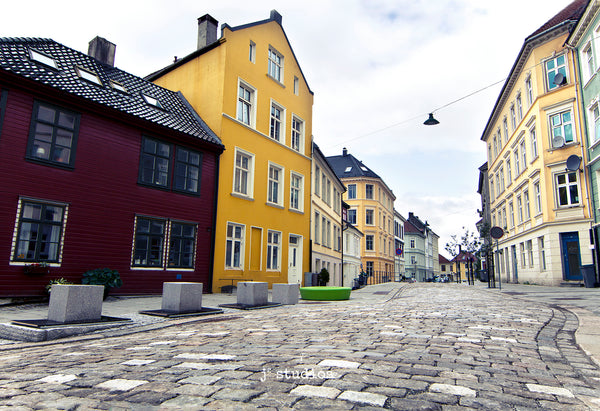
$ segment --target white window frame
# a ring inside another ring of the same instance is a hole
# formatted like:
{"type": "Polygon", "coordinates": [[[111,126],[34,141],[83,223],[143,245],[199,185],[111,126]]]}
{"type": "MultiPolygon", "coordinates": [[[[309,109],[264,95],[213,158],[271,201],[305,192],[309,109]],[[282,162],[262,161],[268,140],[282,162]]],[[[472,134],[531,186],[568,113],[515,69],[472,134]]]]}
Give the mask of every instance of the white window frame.
{"type": "Polygon", "coordinates": [[[538,181],[534,183],[534,190],[536,209],[536,214],[540,214],[542,211],[542,206],[541,189],[540,182],[538,181]]]}
{"type": "Polygon", "coordinates": [[[544,75],[545,73],[546,90],[550,91],[560,86],[555,84],[554,84],[553,80],[555,75],[560,72],[565,75],[565,80],[567,85],[569,81],[568,62],[568,58],[566,53],[561,54],[557,55],[543,61],[544,75]],[[548,69],[548,64],[551,60],[555,62],[555,67],[551,69],[548,69]],[[564,57],[564,64],[559,65],[558,60],[562,57],[564,57]],[[551,75],[553,73],[551,81],[551,75]]]}
{"type": "Polygon", "coordinates": [[[303,212],[304,210],[304,177],[302,174],[292,171],[290,173],[290,203],[289,208],[296,211],[303,212]],[[299,183],[296,187],[296,180],[299,183]]]}
{"type": "Polygon", "coordinates": [[[281,271],[281,244],[282,232],[279,231],[269,230],[267,232],[267,260],[266,267],[267,271],[281,271]]]}
{"type": "Polygon", "coordinates": [[[525,221],[529,220],[531,217],[530,211],[530,207],[529,190],[525,190],[523,193],[523,197],[525,213],[524,212],[525,221]]]}
{"type": "Polygon", "coordinates": [[[531,106],[533,102],[533,88],[531,75],[528,75],[528,76],[525,81],[525,85],[527,100],[528,106],[531,106]]]}
{"type": "Polygon", "coordinates": [[[532,154],[532,161],[538,158],[539,153],[538,151],[537,132],[536,134],[535,124],[529,129],[530,141],[531,148],[532,154]]]}
{"type": "Polygon", "coordinates": [[[285,168],[275,163],[269,161],[268,165],[267,180],[267,204],[275,205],[283,207],[283,193],[285,189],[284,184],[285,168]],[[271,170],[277,171],[277,175],[272,174],[271,170]],[[276,194],[273,193],[275,187],[276,189],[276,194]]]}
{"type": "Polygon", "coordinates": [[[512,183],[512,173],[511,166],[510,157],[509,155],[506,159],[507,178],[507,186],[510,186],[512,183]]]}
{"type": "Polygon", "coordinates": [[[591,41],[586,44],[582,50],[582,64],[585,68],[585,74],[584,83],[590,80],[595,73],[594,50],[592,46],[592,42],[591,41]]]}
{"type": "Polygon", "coordinates": [[[269,45],[268,56],[268,75],[272,78],[280,83],[283,83],[284,75],[284,56],[273,47],[269,45]]]}
{"type": "Polygon", "coordinates": [[[294,76],[293,91],[293,92],[295,95],[299,95],[299,78],[296,76],[294,76]]]}
{"type": "Polygon", "coordinates": [[[523,111],[522,102],[521,93],[519,92],[516,97],[516,102],[517,116],[517,120],[520,122],[522,120],[523,116],[523,111]]]}
{"type": "Polygon", "coordinates": [[[292,113],[292,123],[291,132],[290,147],[294,150],[303,153],[304,149],[304,144],[305,124],[304,120],[298,116],[292,113]]]}
{"type": "Polygon", "coordinates": [[[596,102],[588,109],[589,127],[590,127],[589,134],[592,138],[590,142],[592,144],[600,140],[600,107],[598,102],[596,102]]]}
{"type": "Polygon", "coordinates": [[[254,154],[244,150],[237,147],[236,146],[234,156],[234,163],[233,165],[234,169],[234,173],[232,181],[232,193],[236,195],[248,198],[254,198],[254,178],[255,158],[254,154]],[[238,167],[240,177],[242,176],[245,171],[246,174],[246,194],[238,190],[237,189],[238,167]],[[248,168],[246,169],[237,166],[238,155],[243,157],[247,157],[249,160],[248,168]]]}
{"type": "Polygon", "coordinates": [[[365,209],[365,225],[374,226],[375,226],[375,210],[370,208],[366,208],[368,209],[365,209]],[[371,222],[368,222],[368,218],[367,217],[370,211],[371,215],[371,222]]]}
{"type": "Polygon", "coordinates": [[[356,199],[357,197],[357,185],[355,184],[348,184],[347,188],[348,190],[348,199],[356,199]]]}
{"type": "Polygon", "coordinates": [[[511,228],[515,226],[514,209],[514,205],[512,201],[510,201],[508,206],[509,210],[509,219],[511,226],[511,228]]]}
{"type": "Polygon", "coordinates": [[[505,135],[506,141],[507,142],[508,142],[510,138],[508,126],[508,121],[506,116],[504,116],[503,121],[503,127],[505,135]]]}
{"type": "Polygon", "coordinates": [[[245,225],[237,223],[231,222],[227,222],[226,235],[225,262],[225,270],[243,270],[244,265],[245,247],[245,225]],[[239,244],[239,249],[238,264],[236,265],[234,264],[235,256],[234,250],[236,244],[239,244]],[[230,260],[229,262],[227,258],[229,244],[231,244],[231,249],[230,260]],[[241,236],[237,237],[236,232],[236,228],[240,228],[240,235],[241,236]],[[229,236],[229,228],[231,227],[233,235],[229,236]]]}
{"type": "Polygon", "coordinates": [[[270,138],[280,143],[285,144],[285,139],[286,109],[280,104],[273,100],[271,100],[270,112],[269,135],[270,138]],[[274,110],[279,110],[279,119],[274,114],[274,110]],[[277,131],[277,133],[274,132],[277,131]]]}
{"type": "Polygon", "coordinates": [[[320,173],[321,175],[319,166],[315,166],[315,171],[314,190],[314,194],[318,197],[320,197],[320,173]]]}
{"type": "Polygon", "coordinates": [[[320,244],[320,213],[317,211],[315,211],[314,232],[314,241],[316,244],[320,244]]]}
{"type": "Polygon", "coordinates": [[[255,129],[256,119],[256,112],[257,90],[247,82],[238,78],[238,85],[236,91],[236,117],[237,121],[250,127],[255,129]],[[240,96],[240,89],[244,89],[249,95],[240,96]],[[244,107],[248,107],[247,120],[244,116],[244,107]]]}
{"type": "Polygon", "coordinates": [[[250,62],[255,63],[256,57],[256,43],[252,41],[250,41],[249,46],[249,60],[250,62]]]}
{"type": "Polygon", "coordinates": [[[513,133],[515,131],[517,127],[517,123],[516,116],[515,107],[514,103],[512,104],[511,104],[509,112],[510,112],[510,116],[512,129],[513,133]]]}
{"type": "Polygon", "coordinates": [[[525,139],[522,139],[519,145],[521,156],[523,168],[523,170],[524,172],[527,167],[527,163],[526,144],[525,139]]]}
{"type": "Polygon", "coordinates": [[[565,144],[571,144],[577,142],[577,138],[575,125],[574,118],[574,112],[571,106],[569,108],[550,113],[548,113],[548,120],[550,133],[551,145],[553,138],[560,135],[565,139],[565,144]],[[571,125],[571,130],[572,140],[568,141],[566,137],[565,128],[567,125],[571,125]],[[570,113],[570,121],[566,123],[563,119],[563,114],[570,113]],[[560,126],[555,127],[553,123],[553,119],[558,117],[560,122],[560,126]],[[556,133],[556,130],[560,130],[560,134],[556,133]]]}
{"type": "Polygon", "coordinates": [[[568,171],[554,174],[554,179],[556,200],[556,204],[558,208],[566,208],[575,206],[579,206],[581,203],[581,192],[579,184],[579,176],[577,171],[568,171]],[[561,189],[566,189],[566,191],[568,202],[565,204],[561,204],[560,199],[560,195],[561,189]],[[578,201],[574,202],[571,197],[570,187],[575,186],[577,189],[577,193],[578,201]],[[565,176],[565,183],[559,183],[559,176],[565,176]],[[575,176],[575,181],[573,182],[569,181],[569,176],[575,176]]]}

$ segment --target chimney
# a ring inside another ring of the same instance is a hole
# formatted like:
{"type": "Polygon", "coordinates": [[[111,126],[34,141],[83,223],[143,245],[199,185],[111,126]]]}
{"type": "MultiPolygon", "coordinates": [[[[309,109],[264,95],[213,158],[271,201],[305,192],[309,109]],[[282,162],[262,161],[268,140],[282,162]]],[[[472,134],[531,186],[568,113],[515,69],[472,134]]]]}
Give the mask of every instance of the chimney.
{"type": "Polygon", "coordinates": [[[197,49],[200,49],[204,47],[217,41],[217,31],[218,21],[208,14],[198,18],[198,36],[197,49]]]}
{"type": "Polygon", "coordinates": [[[104,64],[109,65],[114,67],[114,59],[115,55],[116,45],[105,39],[101,37],[97,36],[89,42],[88,55],[94,58],[100,62],[104,64]]]}
{"type": "Polygon", "coordinates": [[[348,154],[347,150],[344,146],[343,151],[343,156],[347,156],[348,154]]]}
{"type": "Polygon", "coordinates": [[[281,26],[282,24],[282,16],[275,10],[271,10],[270,15],[270,19],[276,22],[281,26]]]}

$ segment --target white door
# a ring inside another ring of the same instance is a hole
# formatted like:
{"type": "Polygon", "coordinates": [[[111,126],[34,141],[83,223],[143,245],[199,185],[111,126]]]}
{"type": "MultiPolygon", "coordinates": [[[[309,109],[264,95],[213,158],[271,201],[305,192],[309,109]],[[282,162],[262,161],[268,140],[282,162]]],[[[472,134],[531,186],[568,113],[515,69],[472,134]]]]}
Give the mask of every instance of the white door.
{"type": "Polygon", "coordinates": [[[302,276],[301,278],[302,270],[302,237],[295,235],[289,235],[288,275],[288,283],[297,283],[301,284],[302,276]]]}

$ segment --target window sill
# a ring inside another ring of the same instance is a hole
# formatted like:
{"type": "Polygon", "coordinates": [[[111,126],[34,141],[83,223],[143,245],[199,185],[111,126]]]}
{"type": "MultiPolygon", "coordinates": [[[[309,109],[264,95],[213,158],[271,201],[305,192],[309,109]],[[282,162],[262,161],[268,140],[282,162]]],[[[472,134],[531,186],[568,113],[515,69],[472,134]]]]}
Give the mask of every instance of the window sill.
{"type": "Polygon", "coordinates": [[[27,161],[41,165],[54,167],[57,168],[63,169],[69,171],[73,171],[74,169],[74,165],[57,162],[41,159],[35,157],[27,156],[26,159],[27,161]]]}
{"type": "Polygon", "coordinates": [[[284,208],[283,206],[276,203],[266,202],[265,204],[268,206],[279,209],[283,210],[284,208]]]}
{"type": "Polygon", "coordinates": [[[247,196],[239,193],[231,192],[230,195],[237,198],[250,201],[254,201],[254,198],[250,196],[247,196]]]}
{"type": "Polygon", "coordinates": [[[302,210],[292,209],[290,207],[289,211],[295,213],[302,215],[304,215],[304,212],[302,210]]]}
{"type": "Polygon", "coordinates": [[[281,81],[272,76],[268,73],[265,75],[272,80],[277,84],[283,88],[285,89],[286,87],[281,81]]]}

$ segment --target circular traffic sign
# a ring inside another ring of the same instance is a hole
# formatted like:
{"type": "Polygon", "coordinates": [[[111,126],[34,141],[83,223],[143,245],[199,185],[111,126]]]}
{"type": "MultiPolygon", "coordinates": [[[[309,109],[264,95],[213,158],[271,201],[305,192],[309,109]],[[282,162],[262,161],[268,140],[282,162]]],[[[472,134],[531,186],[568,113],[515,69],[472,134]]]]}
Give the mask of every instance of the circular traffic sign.
{"type": "Polygon", "coordinates": [[[501,227],[495,226],[490,229],[490,234],[492,238],[497,239],[501,238],[504,234],[504,230],[501,227]]]}

